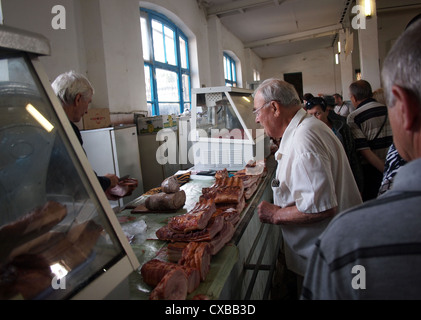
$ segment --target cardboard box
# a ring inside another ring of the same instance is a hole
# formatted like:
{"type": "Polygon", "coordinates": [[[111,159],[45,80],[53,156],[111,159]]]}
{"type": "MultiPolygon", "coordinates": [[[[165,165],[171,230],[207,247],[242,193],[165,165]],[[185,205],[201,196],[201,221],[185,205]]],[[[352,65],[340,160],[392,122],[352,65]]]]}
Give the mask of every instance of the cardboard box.
{"type": "Polygon", "coordinates": [[[85,130],[104,128],[111,126],[110,113],[108,108],[91,108],[93,109],[88,109],[88,113],[83,116],[83,125],[85,130]]]}
{"type": "Polygon", "coordinates": [[[155,133],[165,128],[172,128],[177,126],[176,115],[159,115],[161,116],[147,117],[138,117],[137,119],[138,133],[141,134],[146,134],[155,133]]]}

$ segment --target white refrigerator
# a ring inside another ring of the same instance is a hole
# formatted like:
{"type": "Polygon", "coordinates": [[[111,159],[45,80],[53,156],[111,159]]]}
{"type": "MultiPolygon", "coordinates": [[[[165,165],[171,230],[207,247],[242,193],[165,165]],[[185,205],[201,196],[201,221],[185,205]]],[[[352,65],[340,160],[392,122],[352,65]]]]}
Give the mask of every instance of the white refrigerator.
{"type": "Polygon", "coordinates": [[[138,180],[138,188],[129,196],[122,198],[117,201],[110,201],[111,206],[114,208],[118,207],[123,208],[131,201],[139,197],[144,193],[138,141],[136,125],[125,125],[121,126],[90,130],[81,131],[83,142],[83,147],[86,153],[88,159],[94,171],[101,176],[109,173],[113,173],[120,177],[127,175],[138,180]]]}

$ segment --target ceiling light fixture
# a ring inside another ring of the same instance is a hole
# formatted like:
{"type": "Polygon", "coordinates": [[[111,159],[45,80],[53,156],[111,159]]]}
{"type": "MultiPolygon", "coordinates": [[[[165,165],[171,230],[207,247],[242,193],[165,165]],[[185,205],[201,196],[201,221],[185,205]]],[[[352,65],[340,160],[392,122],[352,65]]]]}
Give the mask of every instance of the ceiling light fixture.
{"type": "Polygon", "coordinates": [[[367,17],[371,17],[372,15],[372,9],[371,0],[366,0],[364,1],[365,15],[367,17]]]}

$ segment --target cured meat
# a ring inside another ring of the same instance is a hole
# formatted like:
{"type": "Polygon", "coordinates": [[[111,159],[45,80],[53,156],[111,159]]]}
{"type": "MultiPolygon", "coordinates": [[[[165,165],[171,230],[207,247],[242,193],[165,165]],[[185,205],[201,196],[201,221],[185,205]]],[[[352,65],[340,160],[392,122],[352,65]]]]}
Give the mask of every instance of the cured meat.
{"type": "Polygon", "coordinates": [[[186,242],[193,241],[191,242],[205,241],[209,241],[222,229],[224,221],[224,217],[216,217],[211,219],[206,227],[202,230],[198,230],[193,232],[187,233],[180,233],[173,231],[167,224],[156,231],[156,235],[159,240],[168,241],[179,242],[181,241],[186,242]]]}
{"type": "Polygon", "coordinates": [[[231,240],[233,235],[235,231],[235,229],[233,226],[230,222],[226,222],[225,221],[224,226],[220,232],[209,242],[211,255],[216,255],[225,245],[227,243],[231,240]]]}
{"type": "Polygon", "coordinates": [[[215,175],[215,179],[228,178],[229,176],[228,172],[226,168],[222,169],[224,170],[220,170],[216,171],[215,175]]]}
{"type": "Polygon", "coordinates": [[[157,286],[158,284],[166,274],[172,270],[177,269],[182,269],[185,273],[187,278],[188,288],[187,290],[189,294],[194,291],[198,287],[200,283],[200,274],[198,269],[191,268],[187,266],[179,265],[175,263],[162,261],[157,259],[152,259],[144,264],[141,269],[142,276],[145,283],[153,287],[157,286]]]}
{"type": "Polygon", "coordinates": [[[182,252],[182,257],[179,262],[180,265],[183,265],[198,269],[200,273],[200,277],[202,281],[204,281],[210,269],[211,253],[209,244],[205,242],[190,242],[182,252]]]}
{"type": "Polygon", "coordinates": [[[240,178],[243,182],[244,189],[246,189],[250,187],[256,183],[258,183],[259,179],[261,178],[261,174],[257,175],[250,175],[246,174],[246,169],[242,169],[244,170],[237,171],[234,176],[240,178]]]}
{"type": "Polygon", "coordinates": [[[67,208],[63,205],[54,201],[49,201],[43,206],[35,209],[25,215],[19,219],[15,221],[0,227],[0,261],[5,260],[13,249],[18,247],[27,242],[31,241],[47,232],[66,217],[67,213],[67,208]]]}
{"type": "Polygon", "coordinates": [[[15,239],[19,239],[26,235],[33,233],[38,235],[47,231],[64,219],[67,214],[67,210],[65,206],[53,201],[48,201],[45,205],[30,212],[18,220],[3,226],[0,229],[0,242],[8,241],[9,242],[15,239]]]}
{"type": "Polygon", "coordinates": [[[171,176],[163,181],[161,184],[161,188],[164,193],[175,193],[179,191],[180,189],[180,185],[177,178],[175,176],[171,176]]]}
{"type": "Polygon", "coordinates": [[[240,214],[235,208],[231,207],[226,207],[224,208],[217,208],[216,213],[215,211],[214,217],[219,216],[223,216],[225,222],[230,222],[234,225],[238,222],[240,218],[240,214]]]}
{"type": "Polygon", "coordinates": [[[215,205],[210,199],[206,201],[198,202],[192,210],[186,214],[174,217],[169,221],[168,226],[171,229],[176,232],[183,233],[187,233],[191,231],[199,230],[203,230],[207,225],[209,221],[216,209],[215,205]]]}
{"type": "Polygon", "coordinates": [[[237,177],[231,177],[229,178],[224,178],[216,179],[214,184],[211,187],[202,189],[202,195],[199,199],[212,199],[216,204],[221,203],[239,203],[243,195],[244,189],[243,183],[241,179],[237,177]]]}
{"type": "Polygon", "coordinates": [[[185,273],[181,268],[177,268],[172,270],[165,274],[161,280],[157,285],[152,291],[149,298],[151,300],[185,300],[187,296],[188,288],[188,282],[187,277],[185,273]]]}
{"type": "Polygon", "coordinates": [[[258,183],[256,182],[244,191],[244,196],[246,200],[250,199],[256,191],[258,186],[258,183]]]}
{"type": "Polygon", "coordinates": [[[108,193],[113,196],[119,198],[131,195],[134,190],[138,187],[138,181],[135,179],[129,178],[121,181],[114,187],[106,191],[108,193]]]}
{"type": "Polygon", "coordinates": [[[245,206],[245,199],[243,196],[242,198],[238,204],[233,204],[227,203],[229,204],[224,203],[218,204],[216,205],[217,209],[225,210],[231,208],[235,209],[238,213],[240,218],[242,212],[245,206]]]}
{"type": "Polygon", "coordinates": [[[54,276],[51,272],[50,263],[40,256],[32,254],[25,254],[16,257],[10,262],[0,267],[0,299],[4,300],[17,298],[32,299],[36,298],[36,296],[49,287],[51,287],[51,282],[54,276]]]}
{"type": "Polygon", "coordinates": [[[186,199],[186,195],[184,189],[175,193],[168,194],[163,192],[149,196],[146,200],[145,203],[146,208],[153,211],[177,210],[182,208],[184,206],[186,199]]]}
{"type": "Polygon", "coordinates": [[[169,261],[178,263],[177,262],[181,259],[182,253],[182,252],[186,246],[187,246],[188,242],[170,242],[167,246],[167,256],[169,261]]]}

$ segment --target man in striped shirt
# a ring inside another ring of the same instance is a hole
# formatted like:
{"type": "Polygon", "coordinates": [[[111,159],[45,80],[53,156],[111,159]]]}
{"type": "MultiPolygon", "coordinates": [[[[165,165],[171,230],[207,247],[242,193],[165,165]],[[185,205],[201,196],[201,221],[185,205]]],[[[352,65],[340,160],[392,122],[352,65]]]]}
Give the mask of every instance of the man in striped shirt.
{"type": "Polygon", "coordinates": [[[391,126],[387,114],[387,107],[378,102],[372,98],[373,95],[370,83],[364,80],[360,80],[351,84],[349,88],[352,103],[357,109],[348,115],[347,122],[355,139],[356,149],[360,156],[363,170],[364,184],[362,195],[363,202],[377,197],[379,189],[383,176],[386,155],[389,148],[393,141],[391,126]]]}
{"type": "Polygon", "coordinates": [[[341,213],[334,218],[317,241],[308,265],[303,285],[301,299],[366,299],[377,300],[394,299],[417,300],[421,299],[421,134],[421,19],[405,31],[394,44],[383,64],[382,77],[386,95],[389,117],[393,132],[396,149],[407,163],[397,172],[391,189],[376,199],[341,213]]]}

